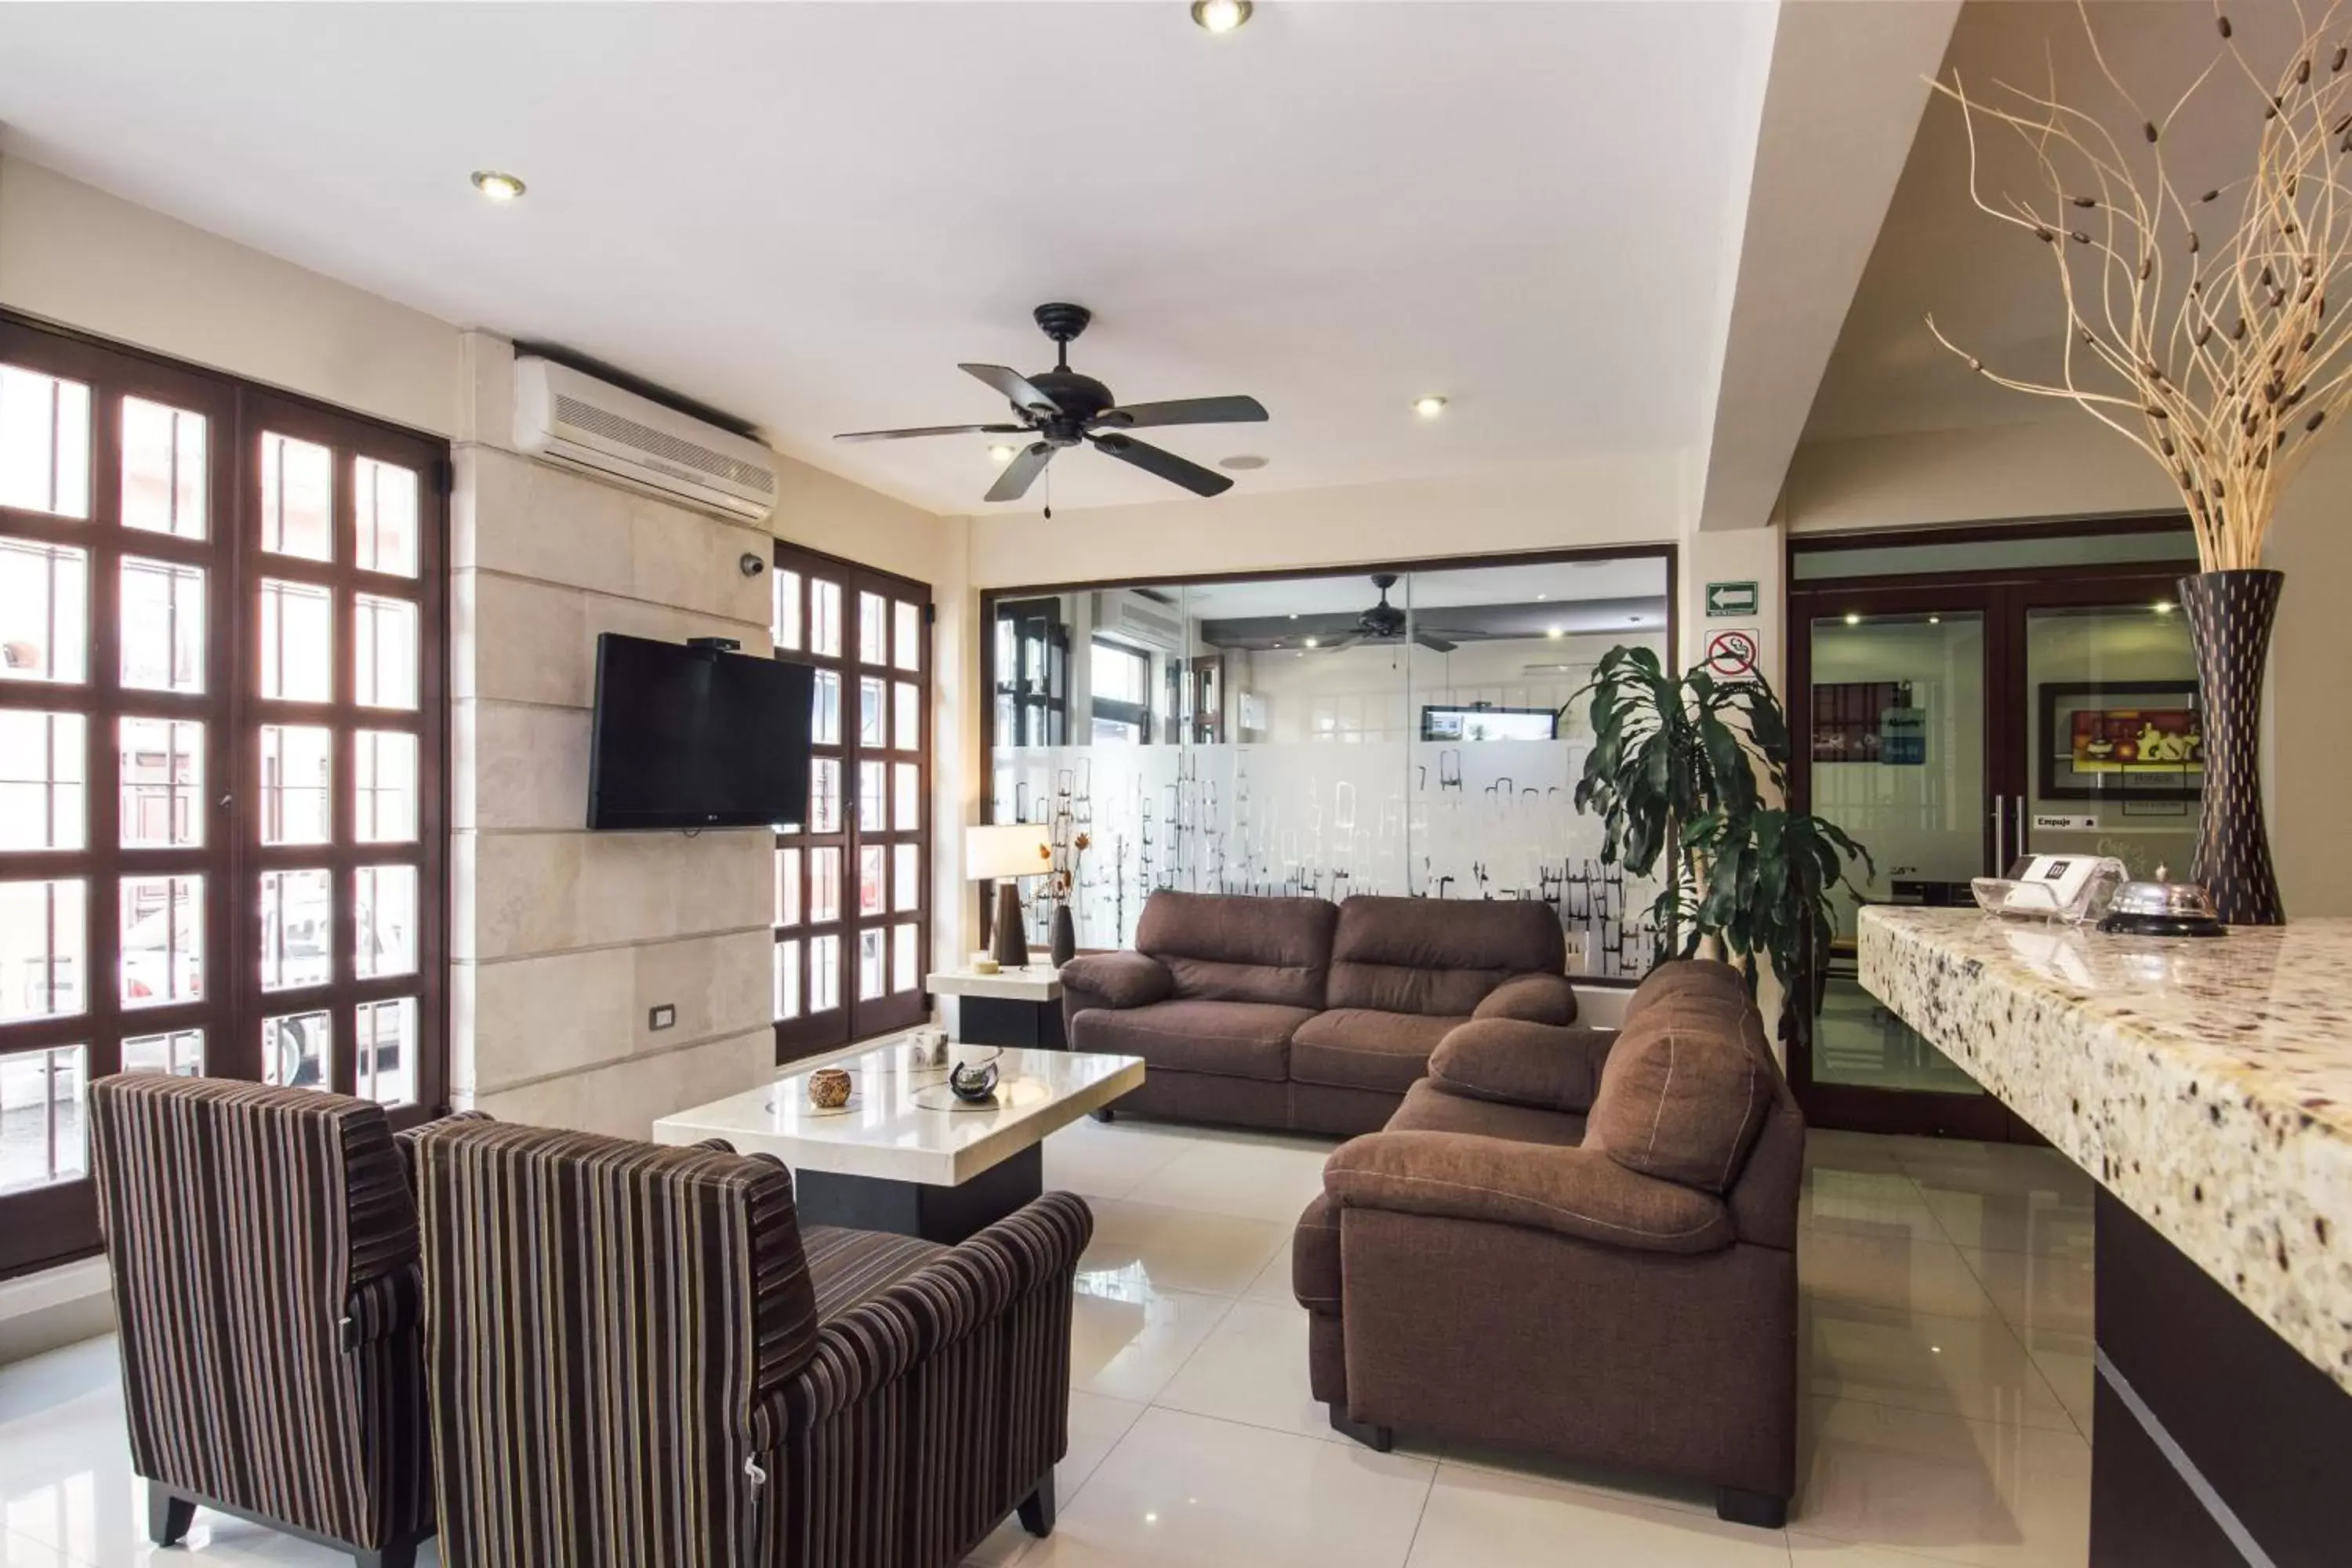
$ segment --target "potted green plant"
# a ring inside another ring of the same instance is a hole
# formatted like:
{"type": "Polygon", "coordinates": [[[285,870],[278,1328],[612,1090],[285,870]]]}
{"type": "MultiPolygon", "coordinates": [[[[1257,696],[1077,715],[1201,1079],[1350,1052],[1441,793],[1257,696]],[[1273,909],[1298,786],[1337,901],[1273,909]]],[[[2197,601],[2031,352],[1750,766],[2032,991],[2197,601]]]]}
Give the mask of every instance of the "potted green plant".
{"type": "Polygon", "coordinates": [[[1603,657],[1570,704],[1589,695],[1593,743],[1572,796],[1577,808],[1603,821],[1602,861],[1638,878],[1664,875],[1664,886],[1650,910],[1660,935],[1660,956],[1720,956],[1743,970],[1752,996],[1767,962],[1783,984],[1780,1033],[1785,1040],[1807,1031],[1835,928],[1835,897],[1855,859],[1874,869],[1868,852],[1836,826],[1786,806],[1790,742],[1786,716],[1763,679],[1720,682],[1703,668],[1676,678],[1647,647],[1619,646],[1603,657]]]}

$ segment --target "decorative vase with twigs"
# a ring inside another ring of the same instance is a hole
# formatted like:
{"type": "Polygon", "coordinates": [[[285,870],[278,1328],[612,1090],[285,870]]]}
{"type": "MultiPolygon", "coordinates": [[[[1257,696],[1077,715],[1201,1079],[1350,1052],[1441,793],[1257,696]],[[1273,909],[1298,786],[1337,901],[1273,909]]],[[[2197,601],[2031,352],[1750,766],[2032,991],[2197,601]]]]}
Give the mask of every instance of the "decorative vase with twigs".
{"type": "Polygon", "coordinates": [[[1071,838],[1063,864],[1053,872],[1049,884],[1055,902],[1050,934],[1049,958],[1056,969],[1076,956],[1076,949],[1072,902],[1078,889],[1078,875],[1081,855],[1091,847],[1090,835],[1081,829],[1071,838]]]}
{"type": "Polygon", "coordinates": [[[2179,585],[2195,650],[2204,713],[2206,769],[2195,871],[2229,924],[2275,924],[2284,921],[2259,797],[2259,706],[2267,647],[2284,578],[2260,563],[2280,495],[2352,402],[2352,30],[2340,2],[2316,16],[2294,6],[2294,47],[2267,68],[2250,58],[2229,13],[2216,5],[2214,58],[2169,105],[2146,107],[2110,67],[2086,7],[2077,3],[2092,60],[2136,121],[2118,130],[2061,99],[2056,76],[2042,92],[2000,83],[1989,98],[1954,76],[1933,85],[1960,106],[1969,138],[1971,195],[1979,208],[2047,247],[2065,322],[2060,374],[2053,383],[2001,374],[1927,325],[1974,372],[2008,389],[2071,401],[2158,463],[2181,497],[2196,532],[2201,571],[2179,585]],[[2259,117],[2259,144],[2244,178],[2219,186],[2180,185],[2174,172],[2193,150],[2175,145],[2172,131],[2207,91],[2242,99],[2248,134],[2259,117]],[[1988,199],[1979,165],[1979,125],[2006,126],[2022,139],[2040,178],[2037,195],[1988,199]]]}

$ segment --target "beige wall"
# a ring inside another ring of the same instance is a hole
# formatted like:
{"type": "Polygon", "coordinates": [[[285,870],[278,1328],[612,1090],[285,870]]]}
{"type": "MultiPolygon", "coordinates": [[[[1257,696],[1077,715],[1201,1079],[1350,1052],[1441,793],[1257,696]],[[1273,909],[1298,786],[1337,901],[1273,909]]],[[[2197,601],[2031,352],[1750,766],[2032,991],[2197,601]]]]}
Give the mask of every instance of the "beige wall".
{"type": "MultiPolygon", "coordinates": [[[[2146,458],[2075,410],[2035,423],[1813,443],[1801,447],[1788,477],[1783,506],[1791,531],[1804,532],[2179,510],[2172,490],[2146,458]]],[[[2266,739],[2270,822],[2283,896],[2290,915],[2352,915],[2352,833],[2346,833],[2342,800],[2352,768],[2352,729],[2336,716],[2344,679],[2338,625],[2352,596],[2352,449],[2339,438],[2302,474],[2281,510],[2265,560],[2288,576],[2273,647],[2266,739]]]]}
{"type": "Polygon", "coordinates": [[[454,434],[459,420],[458,331],[451,324],[129,203],[16,157],[0,153],[0,306],[279,387],[439,436],[454,434]]]}

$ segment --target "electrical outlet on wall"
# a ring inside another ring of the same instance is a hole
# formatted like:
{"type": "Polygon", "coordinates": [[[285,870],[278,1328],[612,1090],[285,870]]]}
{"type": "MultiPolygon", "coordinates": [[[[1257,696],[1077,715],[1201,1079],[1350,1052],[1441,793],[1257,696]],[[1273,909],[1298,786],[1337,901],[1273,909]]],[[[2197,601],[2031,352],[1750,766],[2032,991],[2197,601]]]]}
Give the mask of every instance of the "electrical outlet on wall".
{"type": "Polygon", "coordinates": [[[648,1028],[653,1031],[666,1030],[673,1026],[677,1020],[676,1005],[664,1004],[651,1007],[648,1016],[648,1028]]]}

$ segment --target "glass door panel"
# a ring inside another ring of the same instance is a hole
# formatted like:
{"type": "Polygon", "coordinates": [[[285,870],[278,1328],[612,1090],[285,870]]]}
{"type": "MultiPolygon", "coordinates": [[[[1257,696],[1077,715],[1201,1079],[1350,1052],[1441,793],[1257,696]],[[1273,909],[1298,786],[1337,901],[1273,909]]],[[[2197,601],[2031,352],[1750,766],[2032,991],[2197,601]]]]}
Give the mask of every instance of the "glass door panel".
{"type": "MultiPolygon", "coordinates": [[[[1990,816],[1987,706],[1990,683],[1987,616],[1982,610],[1919,608],[1819,615],[1810,619],[1808,746],[1811,810],[1853,836],[1874,858],[1864,893],[1868,901],[1947,905],[1970,902],[1970,879],[1985,871],[1990,816]]],[[[1973,1080],[1859,986],[1853,953],[1857,904],[1842,900],[1832,961],[1811,1051],[1813,1081],[1868,1089],[1976,1095],[1973,1080]]]]}
{"type": "Polygon", "coordinates": [[[2190,873],[2203,773],[2195,668],[2186,621],[2167,595],[2130,604],[2032,608],[2023,622],[2028,761],[2021,852],[2084,853],[2118,858],[2135,879],[2149,879],[2160,865],[2184,879],[2190,873]]]}

